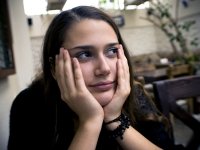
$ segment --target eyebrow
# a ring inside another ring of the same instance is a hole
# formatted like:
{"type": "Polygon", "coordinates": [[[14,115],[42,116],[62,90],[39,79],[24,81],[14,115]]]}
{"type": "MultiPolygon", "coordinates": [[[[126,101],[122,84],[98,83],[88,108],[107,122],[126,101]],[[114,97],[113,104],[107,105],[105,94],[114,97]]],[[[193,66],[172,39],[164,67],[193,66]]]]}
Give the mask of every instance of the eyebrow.
{"type": "MultiPolygon", "coordinates": [[[[76,46],[72,48],[68,49],[70,51],[76,49],[85,49],[83,50],[88,49],[94,49],[96,48],[92,45],[79,45],[81,46],[76,46]]],[[[110,43],[106,45],[105,44],[105,48],[117,45],[118,44],[120,43],[116,42],[114,43],[110,43]]]]}

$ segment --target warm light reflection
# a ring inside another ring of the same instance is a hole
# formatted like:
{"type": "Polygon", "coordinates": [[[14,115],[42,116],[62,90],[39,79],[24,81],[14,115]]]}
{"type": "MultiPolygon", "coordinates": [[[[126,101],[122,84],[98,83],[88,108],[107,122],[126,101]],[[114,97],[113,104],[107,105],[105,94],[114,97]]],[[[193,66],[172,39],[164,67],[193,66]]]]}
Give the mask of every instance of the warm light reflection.
{"type": "MultiPolygon", "coordinates": [[[[58,10],[54,10],[56,11],[52,10],[47,12],[47,0],[23,0],[24,6],[24,10],[26,15],[29,16],[35,15],[48,14],[55,14],[61,12],[58,10]]],[[[98,7],[99,0],[67,0],[63,8],[63,10],[66,10],[74,7],[77,6],[83,5],[92,6],[98,7]]]]}
{"type": "Polygon", "coordinates": [[[47,11],[47,14],[57,14],[61,12],[60,10],[51,10],[47,11]]]}
{"type": "MultiPolygon", "coordinates": [[[[105,9],[120,9],[120,10],[124,9],[124,0],[114,0],[112,1],[108,0],[103,4],[99,5],[99,0],[67,0],[62,10],[65,10],[70,9],[77,6],[84,5],[88,6],[101,7],[105,9]]],[[[60,12],[59,10],[52,10],[47,12],[47,0],[23,0],[24,6],[24,10],[26,15],[29,16],[35,15],[48,14],[56,14],[60,12]]],[[[145,2],[145,3],[138,6],[132,5],[127,6],[126,9],[144,9],[149,7],[149,2],[145,2]]]]}
{"type": "Polygon", "coordinates": [[[91,6],[98,7],[99,0],[67,0],[63,8],[63,10],[67,10],[77,6],[85,5],[86,6],[91,6]]]}
{"type": "Polygon", "coordinates": [[[135,9],[144,9],[149,8],[149,2],[146,2],[137,6],[135,5],[130,5],[126,6],[127,11],[128,10],[135,9]]]}
{"type": "Polygon", "coordinates": [[[24,9],[25,13],[27,16],[36,15],[47,14],[46,8],[47,6],[47,1],[45,0],[23,0],[24,5],[24,9]]]}

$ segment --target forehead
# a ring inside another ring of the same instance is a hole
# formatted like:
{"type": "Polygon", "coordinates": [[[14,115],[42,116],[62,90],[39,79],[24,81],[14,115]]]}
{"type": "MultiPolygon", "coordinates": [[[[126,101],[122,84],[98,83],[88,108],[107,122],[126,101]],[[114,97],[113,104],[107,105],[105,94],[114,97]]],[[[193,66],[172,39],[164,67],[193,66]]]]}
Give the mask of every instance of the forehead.
{"type": "Polygon", "coordinates": [[[74,23],[68,31],[66,32],[64,44],[66,48],[70,48],[75,45],[76,46],[77,44],[84,45],[95,45],[99,45],[107,43],[111,43],[118,42],[117,36],[115,32],[111,26],[106,22],[101,20],[88,19],[84,19],[79,22],[74,23]]]}

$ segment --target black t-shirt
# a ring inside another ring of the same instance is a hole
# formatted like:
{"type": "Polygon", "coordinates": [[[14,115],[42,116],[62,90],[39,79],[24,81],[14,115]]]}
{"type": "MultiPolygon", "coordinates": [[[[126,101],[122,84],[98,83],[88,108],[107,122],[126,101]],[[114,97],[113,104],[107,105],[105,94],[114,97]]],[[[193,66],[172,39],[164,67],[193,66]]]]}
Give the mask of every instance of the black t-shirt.
{"type": "MultiPolygon", "coordinates": [[[[10,116],[10,132],[8,144],[8,150],[32,150],[30,149],[39,150],[49,150],[53,149],[60,150],[66,150],[70,144],[75,132],[74,131],[74,119],[73,121],[74,114],[64,102],[57,97],[52,96],[45,100],[43,89],[39,86],[33,86],[35,87],[28,88],[19,93],[13,102],[11,109],[10,116]]],[[[184,148],[181,146],[175,146],[165,130],[163,123],[152,121],[142,121],[136,123],[136,129],[147,138],[154,143],[162,148],[171,150],[176,149],[176,150],[184,148]]],[[[100,134],[96,149],[102,150],[109,149],[117,149],[119,146],[117,142],[113,140],[108,137],[106,129],[103,128],[100,134]]],[[[139,92],[138,95],[141,107],[145,111],[155,111],[150,106],[146,100],[143,94],[139,92]]]]}

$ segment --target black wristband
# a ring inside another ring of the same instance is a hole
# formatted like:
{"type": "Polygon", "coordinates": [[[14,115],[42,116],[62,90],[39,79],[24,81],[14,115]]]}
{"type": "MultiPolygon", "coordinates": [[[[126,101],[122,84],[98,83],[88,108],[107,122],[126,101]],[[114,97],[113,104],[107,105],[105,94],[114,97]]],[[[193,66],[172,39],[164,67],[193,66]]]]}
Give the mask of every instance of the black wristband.
{"type": "MultiPolygon", "coordinates": [[[[120,139],[123,139],[123,135],[126,129],[129,128],[130,124],[130,120],[126,115],[122,114],[117,118],[115,119],[118,121],[120,121],[120,125],[114,130],[113,131],[109,131],[110,137],[110,138],[115,139],[118,137],[120,137],[120,139]]],[[[107,125],[109,123],[108,121],[107,125]]],[[[114,122],[116,121],[111,121],[114,122]]]]}
{"type": "Polygon", "coordinates": [[[114,122],[120,121],[121,114],[120,116],[108,122],[104,123],[104,125],[106,125],[110,124],[114,122]]]}

